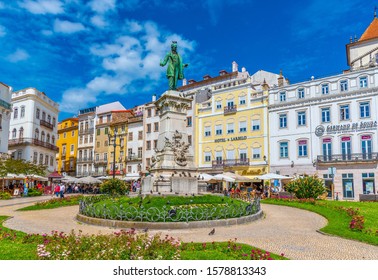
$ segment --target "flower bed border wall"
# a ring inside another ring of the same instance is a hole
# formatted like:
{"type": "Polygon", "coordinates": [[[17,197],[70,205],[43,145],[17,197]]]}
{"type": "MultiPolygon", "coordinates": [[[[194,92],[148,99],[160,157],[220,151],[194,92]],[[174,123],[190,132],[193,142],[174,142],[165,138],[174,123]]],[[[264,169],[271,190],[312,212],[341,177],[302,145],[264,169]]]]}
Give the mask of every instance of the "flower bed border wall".
{"type": "Polygon", "coordinates": [[[146,229],[144,228],[153,229],[179,229],[198,228],[202,228],[224,226],[229,226],[243,224],[251,222],[260,219],[263,215],[263,211],[260,209],[257,213],[250,215],[237,218],[214,220],[195,221],[187,222],[143,222],[129,221],[111,220],[89,217],[81,214],[77,214],[76,219],[80,222],[87,224],[99,226],[109,227],[116,228],[129,228],[146,229]]]}

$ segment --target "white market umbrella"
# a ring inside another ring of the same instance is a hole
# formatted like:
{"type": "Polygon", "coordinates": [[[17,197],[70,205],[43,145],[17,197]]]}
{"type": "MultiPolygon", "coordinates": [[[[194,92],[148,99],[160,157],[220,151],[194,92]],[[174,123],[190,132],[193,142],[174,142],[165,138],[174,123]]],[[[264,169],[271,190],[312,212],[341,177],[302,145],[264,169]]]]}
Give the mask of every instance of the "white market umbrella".
{"type": "Polygon", "coordinates": [[[96,178],[89,176],[85,177],[84,177],[77,180],[77,183],[88,184],[98,184],[102,183],[102,181],[96,178]]]}
{"type": "Polygon", "coordinates": [[[77,183],[78,179],[74,177],[68,176],[64,176],[64,178],[60,179],[63,181],[67,183],[77,183]]]}
{"type": "Polygon", "coordinates": [[[203,181],[208,182],[212,180],[214,180],[214,176],[211,175],[206,173],[200,173],[198,176],[199,180],[203,181]]]}
{"type": "Polygon", "coordinates": [[[139,176],[126,176],[124,177],[120,180],[127,181],[132,181],[137,180],[141,177],[139,176]]]}
{"type": "Polygon", "coordinates": [[[255,181],[255,180],[245,177],[235,173],[229,172],[225,172],[224,175],[227,176],[228,176],[234,179],[236,183],[237,182],[251,182],[255,181]]]}
{"type": "Polygon", "coordinates": [[[215,175],[213,179],[217,181],[235,182],[235,179],[232,178],[226,175],[222,174],[218,174],[216,175],[215,175]]]}
{"type": "Polygon", "coordinates": [[[262,180],[272,180],[279,179],[277,180],[286,179],[291,179],[292,177],[285,176],[278,174],[270,173],[265,174],[260,176],[255,177],[262,180]]]}

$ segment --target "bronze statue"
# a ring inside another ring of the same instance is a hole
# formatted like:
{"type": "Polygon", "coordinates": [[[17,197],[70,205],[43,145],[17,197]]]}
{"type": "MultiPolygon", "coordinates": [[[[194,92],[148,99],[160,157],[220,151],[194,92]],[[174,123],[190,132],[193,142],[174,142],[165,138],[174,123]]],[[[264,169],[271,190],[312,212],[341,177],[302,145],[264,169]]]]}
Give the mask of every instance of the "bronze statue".
{"type": "Polygon", "coordinates": [[[177,82],[178,80],[182,80],[184,78],[183,69],[187,67],[189,65],[187,64],[182,63],[182,59],[181,57],[177,52],[177,42],[173,41],[171,45],[171,52],[167,53],[167,54],[164,59],[160,62],[160,66],[164,66],[169,62],[167,69],[166,75],[168,79],[169,83],[169,90],[176,90],[177,88],[177,82]]]}

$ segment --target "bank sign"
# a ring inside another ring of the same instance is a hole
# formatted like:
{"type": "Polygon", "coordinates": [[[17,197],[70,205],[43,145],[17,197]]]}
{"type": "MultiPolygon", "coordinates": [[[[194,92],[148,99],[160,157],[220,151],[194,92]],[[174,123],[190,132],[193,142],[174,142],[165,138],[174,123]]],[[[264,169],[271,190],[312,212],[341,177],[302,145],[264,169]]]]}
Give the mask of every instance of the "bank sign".
{"type": "Polygon", "coordinates": [[[346,124],[338,125],[330,125],[326,126],[320,125],[315,128],[315,135],[319,137],[323,136],[325,134],[329,135],[330,134],[338,134],[354,132],[365,131],[373,130],[377,129],[378,125],[377,121],[366,121],[364,122],[359,122],[346,124]]]}

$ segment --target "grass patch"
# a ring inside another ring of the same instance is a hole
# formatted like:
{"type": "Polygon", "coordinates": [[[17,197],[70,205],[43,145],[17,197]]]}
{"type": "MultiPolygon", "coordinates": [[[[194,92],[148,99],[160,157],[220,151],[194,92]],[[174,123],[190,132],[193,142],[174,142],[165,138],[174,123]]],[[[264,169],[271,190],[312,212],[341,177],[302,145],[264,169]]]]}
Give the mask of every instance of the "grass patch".
{"type": "Polygon", "coordinates": [[[83,199],[84,205],[80,213],[90,217],[115,220],[142,221],[155,222],[182,222],[233,218],[250,215],[258,211],[257,205],[248,203],[243,201],[223,196],[205,195],[203,196],[156,196],[136,197],[118,197],[100,196],[86,197],[83,199]]]}
{"type": "Polygon", "coordinates": [[[278,199],[265,199],[260,202],[264,204],[273,204],[294,207],[311,211],[320,214],[328,220],[328,224],[323,228],[321,230],[322,232],[342,237],[367,243],[374,245],[378,245],[378,203],[372,202],[357,202],[339,201],[317,200],[304,200],[278,199]],[[353,217],[347,213],[357,211],[359,216],[363,216],[364,221],[364,227],[359,230],[350,228],[350,224],[353,217]]]}
{"type": "Polygon", "coordinates": [[[81,195],[77,195],[73,196],[68,196],[64,198],[55,198],[48,200],[40,202],[38,202],[33,205],[18,209],[17,211],[23,211],[40,210],[51,209],[68,206],[79,205],[79,201],[84,197],[81,195]]]}
{"type": "Polygon", "coordinates": [[[12,230],[7,228],[2,225],[4,221],[9,218],[5,216],[0,216],[0,260],[35,260],[37,257],[36,252],[37,248],[37,244],[30,243],[28,244],[23,243],[23,239],[27,234],[23,232],[19,231],[12,230]]]}

